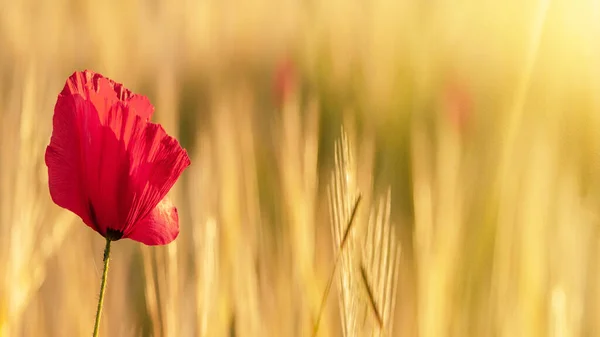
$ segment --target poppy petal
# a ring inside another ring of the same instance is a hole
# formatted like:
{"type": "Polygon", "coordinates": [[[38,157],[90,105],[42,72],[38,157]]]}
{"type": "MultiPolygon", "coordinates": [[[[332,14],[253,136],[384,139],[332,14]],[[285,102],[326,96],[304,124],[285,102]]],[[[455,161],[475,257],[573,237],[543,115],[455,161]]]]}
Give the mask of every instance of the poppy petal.
{"type": "Polygon", "coordinates": [[[154,112],[154,108],[145,96],[135,94],[121,84],[92,71],[86,70],[85,71],[73,73],[68,79],[60,95],[61,96],[81,95],[84,99],[92,101],[98,112],[101,120],[103,120],[112,105],[118,102],[122,102],[132,106],[135,113],[144,119],[149,120],[154,112]]]}
{"type": "Polygon", "coordinates": [[[154,111],[154,106],[152,105],[147,97],[140,95],[134,95],[128,100],[128,105],[132,108],[135,113],[141,117],[146,120],[150,120],[151,117],[154,111]]]}
{"type": "Polygon", "coordinates": [[[151,212],[151,213],[136,224],[131,233],[127,236],[128,238],[150,246],[155,245],[162,245],[167,244],[176,239],[179,233],[179,224],[178,213],[176,208],[168,197],[164,197],[161,201],[151,212]]]}
{"type": "Polygon", "coordinates": [[[131,224],[144,217],[163,199],[185,169],[191,164],[186,151],[182,148],[177,140],[169,136],[160,125],[146,122],[145,127],[132,131],[138,134],[133,135],[127,146],[131,159],[129,187],[129,194],[132,198],[129,204],[129,214],[126,223],[131,224]]]}
{"type": "Polygon", "coordinates": [[[119,102],[111,107],[106,116],[106,122],[98,132],[92,135],[93,140],[85,150],[85,165],[88,169],[88,192],[96,211],[99,222],[126,235],[131,231],[136,222],[148,215],[164,197],[190,162],[186,152],[175,139],[167,135],[163,128],[159,125],[148,122],[132,111],[131,107],[119,102]]]}
{"type": "Polygon", "coordinates": [[[85,172],[84,172],[87,196],[93,208],[101,235],[105,235],[107,227],[121,232],[128,225],[124,222],[127,216],[128,200],[127,189],[131,159],[126,149],[126,142],[130,141],[131,134],[130,129],[145,123],[141,118],[133,113],[122,103],[119,102],[112,106],[106,115],[106,124],[87,132],[90,136],[90,141],[83,143],[83,152],[85,172]]]}
{"type": "Polygon", "coordinates": [[[78,215],[88,225],[94,229],[98,230],[92,218],[88,204],[85,197],[85,189],[83,173],[85,170],[82,159],[82,144],[84,140],[84,131],[100,126],[95,109],[91,102],[85,100],[80,96],[73,96],[68,99],[59,99],[55,107],[55,112],[53,118],[53,130],[50,143],[47,147],[45,155],[45,162],[48,168],[49,184],[49,190],[53,201],[59,206],[67,209],[78,215]]]}

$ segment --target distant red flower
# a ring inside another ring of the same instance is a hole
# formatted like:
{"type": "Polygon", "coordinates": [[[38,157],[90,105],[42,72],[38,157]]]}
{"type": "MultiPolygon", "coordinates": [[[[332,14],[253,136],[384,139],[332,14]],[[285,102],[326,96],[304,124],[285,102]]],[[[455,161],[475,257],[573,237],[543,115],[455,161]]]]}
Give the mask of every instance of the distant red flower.
{"type": "Polygon", "coordinates": [[[297,84],[298,78],[296,66],[292,59],[288,57],[286,57],[276,65],[275,71],[274,82],[274,89],[275,97],[278,103],[281,104],[287,100],[293,91],[294,92],[297,88],[297,84]]]}
{"type": "Polygon", "coordinates": [[[464,131],[468,124],[469,123],[473,108],[473,103],[471,95],[463,83],[456,80],[446,83],[442,95],[442,108],[447,118],[449,118],[452,124],[456,129],[458,131],[464,131]]]}
{"type": "Polygon", "coordinates": [[[149,122],[154,109],[147,98],[133,93],[122,85],[91,71],[74,72],[67,81],[57,100],[54,111],[52,136],[45,155],[45,161],[48,168],[50,194],[56,204],[75,213],[91,228],[112,241],[127,238],[149,245],[160,245],[169,243],[178,236],[179,227],[177,210],[166,195],[186,167],[190,165],[189,157],[177,140],[169,136],[160,125],[149,122]]]}

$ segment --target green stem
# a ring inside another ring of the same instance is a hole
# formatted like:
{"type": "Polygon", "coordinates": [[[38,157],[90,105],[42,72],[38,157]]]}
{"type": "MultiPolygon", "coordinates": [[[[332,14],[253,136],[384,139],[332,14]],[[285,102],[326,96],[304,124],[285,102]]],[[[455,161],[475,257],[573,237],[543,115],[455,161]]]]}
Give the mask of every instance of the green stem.
{"type": "Polygon", "coordinates": [[[108,269],[110,256],[110,250],[111,240],[107,238],[106,240],[106,244],[104,252],[104,266],[102,278],[99,298],[94,328],[93,337],[97,337],[99,332],[100,322],[101,317],[104,298],[108,273],[108,269]]]}

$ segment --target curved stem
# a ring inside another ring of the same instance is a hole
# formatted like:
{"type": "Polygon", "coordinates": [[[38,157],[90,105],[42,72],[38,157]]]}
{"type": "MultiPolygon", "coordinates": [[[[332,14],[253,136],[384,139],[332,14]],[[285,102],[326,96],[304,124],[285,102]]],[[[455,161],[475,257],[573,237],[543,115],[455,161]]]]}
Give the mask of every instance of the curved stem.
{"type": "Polygon", "coordinates": [[[99,332],[100,322],[101,317],[104,298],[108,273],[108,269],[110,256],[110,250],[111,240],[107,238],[106,240],[106,244],[104,252],[104,266],[102,278],[99,298],[94,328],[93,337],[97,337],[99,332]]]}

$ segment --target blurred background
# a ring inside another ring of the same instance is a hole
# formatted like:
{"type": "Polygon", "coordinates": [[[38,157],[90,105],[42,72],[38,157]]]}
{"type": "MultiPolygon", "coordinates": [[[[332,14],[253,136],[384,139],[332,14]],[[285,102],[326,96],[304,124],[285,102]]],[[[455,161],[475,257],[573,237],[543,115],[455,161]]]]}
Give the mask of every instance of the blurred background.
{"type": "Polygon", "coordinates": [[[92,69],[149,98],[156,108],[155,119],[189,151],[192,163],[170,194],[179,208],[181,234],[171,245],[151,248],[125,239],[113,245],[101,336],[312,336],[320,318],[317,336],[600,336],[600,1],[594,0],[417,1],[413,0],[244,1],[188,0],[0,0],[0,336],[91,336],[101,276],[104,239],[50,200],[43,154],[50,138],[53,107],[67,77],[77,70],[92,69]],[[329,280],[333,286],[323,302],[329,280]]]}

